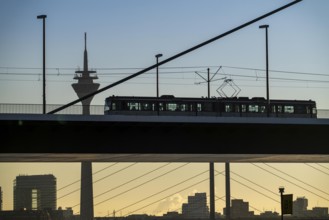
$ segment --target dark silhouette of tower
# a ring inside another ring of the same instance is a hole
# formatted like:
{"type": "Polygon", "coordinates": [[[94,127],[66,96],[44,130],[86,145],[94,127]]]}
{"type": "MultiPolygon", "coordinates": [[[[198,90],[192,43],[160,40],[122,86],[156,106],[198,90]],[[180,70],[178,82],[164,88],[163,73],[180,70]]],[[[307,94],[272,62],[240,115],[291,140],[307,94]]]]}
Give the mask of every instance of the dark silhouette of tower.
{"type": "MultiPolygon", "coordinates": [[[[88,161],[82,161],[81,166],[81,174],[80,209],[80,220],[93,220],[94,216],[93,203],[93,194],[92,167],[92,163],[88,161]]],[[[85,35],[85,39],[84,62],[84,67],[82,71],[79,70],[74,73],[76,73],[74,79],[78,79],[78,83],[71,84],[79,98],[83,97],[88,94],[94,92],[99,88],[100,84],[92,82],[95,79],[99,78],[95,75],[91,76],[90,73],[96,73],[96,71],[92,71],[88,70],[88,60],[86,42],[86,32],[85,35]]],[[[86,99],[82,100],[82,115],[90,115],[90,104],[93,98],[93,96],[86,99]]]]}
{"type": "MultiPolygon", "coordinates": [[[[91,93],[97,91],[100,85],[101,84],[95,83],[92,81],[99,78],[95,75],[91,76],[90,74],[92,73],[96,73],[96,71],[94,71],[88,70],[88,58],[86,44],[86,32],[85,34],[85,40],[84,61],[84,66],[82,71],[79,70],[74,72],[76,73],[74,79],[78,79],[78,83],[76,83],[72,84],[72,86],[79,98],[81,98],[86,95],[91,93]]],[[[82,114],[85,115],[89,115],[90,113],[90,104],[93,98],[93,96],[90,97],[81,101],[83,106],[83,109],[82,114]]]]}

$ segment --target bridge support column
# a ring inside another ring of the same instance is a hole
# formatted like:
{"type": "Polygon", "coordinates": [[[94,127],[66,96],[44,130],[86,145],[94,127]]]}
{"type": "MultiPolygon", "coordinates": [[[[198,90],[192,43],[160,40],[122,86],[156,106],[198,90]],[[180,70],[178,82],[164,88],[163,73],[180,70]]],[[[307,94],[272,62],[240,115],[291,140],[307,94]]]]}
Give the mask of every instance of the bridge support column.
{"type": "Polygon", "coordinates": [[[230,220],[231,216],[230,206],[231,204],[230,187],[230,165],[227,161],[225,164],[225,171],[226,187],[226,220],[230,220]]]}
{"type": "Polygon", "coordinates": [[[214,220],[215,218],[215,192],[214,175],[214,164],[215,163],[211,162],[208,164],[210,165],[209,169],[210,179],[210,220],[214,220]]]}
{"type": "Polygon", "coordinates": [[[94,219],[93,200],[93,191],[92,170],[92,163],[88,161],[85,161],[81,163],[81,182],[80,197],[81,195],[80,202],[80,220],[92,220],[94,219]]]}

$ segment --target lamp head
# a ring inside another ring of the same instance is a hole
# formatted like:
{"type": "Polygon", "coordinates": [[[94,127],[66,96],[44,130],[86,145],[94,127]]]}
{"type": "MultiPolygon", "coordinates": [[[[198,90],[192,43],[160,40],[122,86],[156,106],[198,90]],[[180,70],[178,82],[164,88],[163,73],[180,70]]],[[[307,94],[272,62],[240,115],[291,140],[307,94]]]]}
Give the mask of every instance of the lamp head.
{"type": "Polygon", "coordinates": [[[156,58],[162,57],[164,55],[160,54],[155,55],[156,58]]]}
{"type": "Polygon", "coordinates": [[[260,25],[259,28],[268,28],[270,26],[268,25],[260,25]]]}
{"type": "Polygon", "coordinates": [[[37,19],[43,19],[47,17],[47,15],[39,15],[38,14],[37,19]]]}
{"type": "Polygon", "coordinates": [[[284,193],[284,187],[279,187],[279,191],[280,193],[284,193]]]}

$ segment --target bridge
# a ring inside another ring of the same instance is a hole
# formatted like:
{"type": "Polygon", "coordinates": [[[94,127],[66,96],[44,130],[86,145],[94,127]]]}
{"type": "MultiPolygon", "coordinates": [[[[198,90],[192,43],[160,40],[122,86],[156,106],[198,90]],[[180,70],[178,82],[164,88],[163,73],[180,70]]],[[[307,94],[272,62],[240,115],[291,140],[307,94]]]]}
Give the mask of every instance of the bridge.
{"type": "Polygon", "coordinates": [[[51,115],[29,114],[0,114],[0,129],[2,141],[0,151],[0,162],[13,161],[40,161],[67,162],[71,161],[144,162],[244,162],[329,162],[329,151],[327,137],[329,129],[329,118],[281,118],[215,117],[167,116],[127,116],[95,115],[77,115],[57,114],[51,115]]]}
{"type": "MultiPolygon", "coordinates": [[[[1,148],[0,161],[28,161],[32,160],[63,161],[81,160],[98,161],[127,161],[131,160],[138,161],[240,161],[298,161],[328,161],[327,135],[329,130],[329,119],[273,118],[252,118],[174,117],[131,116],[77,115],[53,114],[76,104],[88,100],[100,93],[198,49],[246,27],[302,1],[296,0],[238,26],[226,32],[216,36],[138,72],[100,89],[85,94],[81,89],[77,89],[79,99],[62,106],[43,115],[21,113],[17,114],[6,113],[0,115],[1,148]],[[130,155],[137,155],[132,160],[130,155]]],[[[89,73],[94,72],[88,70],[87,60],[86,39],[85,34],[84,75],[88,78],[89,73]]],[[[46,106],[42,107],[44,114],[46,106]]]]}

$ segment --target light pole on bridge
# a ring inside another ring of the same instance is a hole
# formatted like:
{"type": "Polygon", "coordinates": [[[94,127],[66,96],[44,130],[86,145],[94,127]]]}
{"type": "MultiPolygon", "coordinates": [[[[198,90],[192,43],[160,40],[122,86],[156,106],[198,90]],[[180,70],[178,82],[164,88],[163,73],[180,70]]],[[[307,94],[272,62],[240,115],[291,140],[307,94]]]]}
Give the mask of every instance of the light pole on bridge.
{"type": "Polygon", "coordinates": [[[270,107],[269,90],[269,67],[268,50],[268,31],[269,25],[262,25],[258,27],[261,29],[265,29],[266,39],[266,88],[267,104],[267,117],[271,116],[270,115],[270,107]]]}
{"type": "Polygon", "coordinates": [[[45,52],[45,20],[47,17],[47,15],[39,15],[38,14],[37,19],[42,19],[43,21],[43,114],[46,114],[46,91],[45,86],[46,88],[45,71],[45,58],[46,60],[45,55],[46,57],[45,52]]]}

